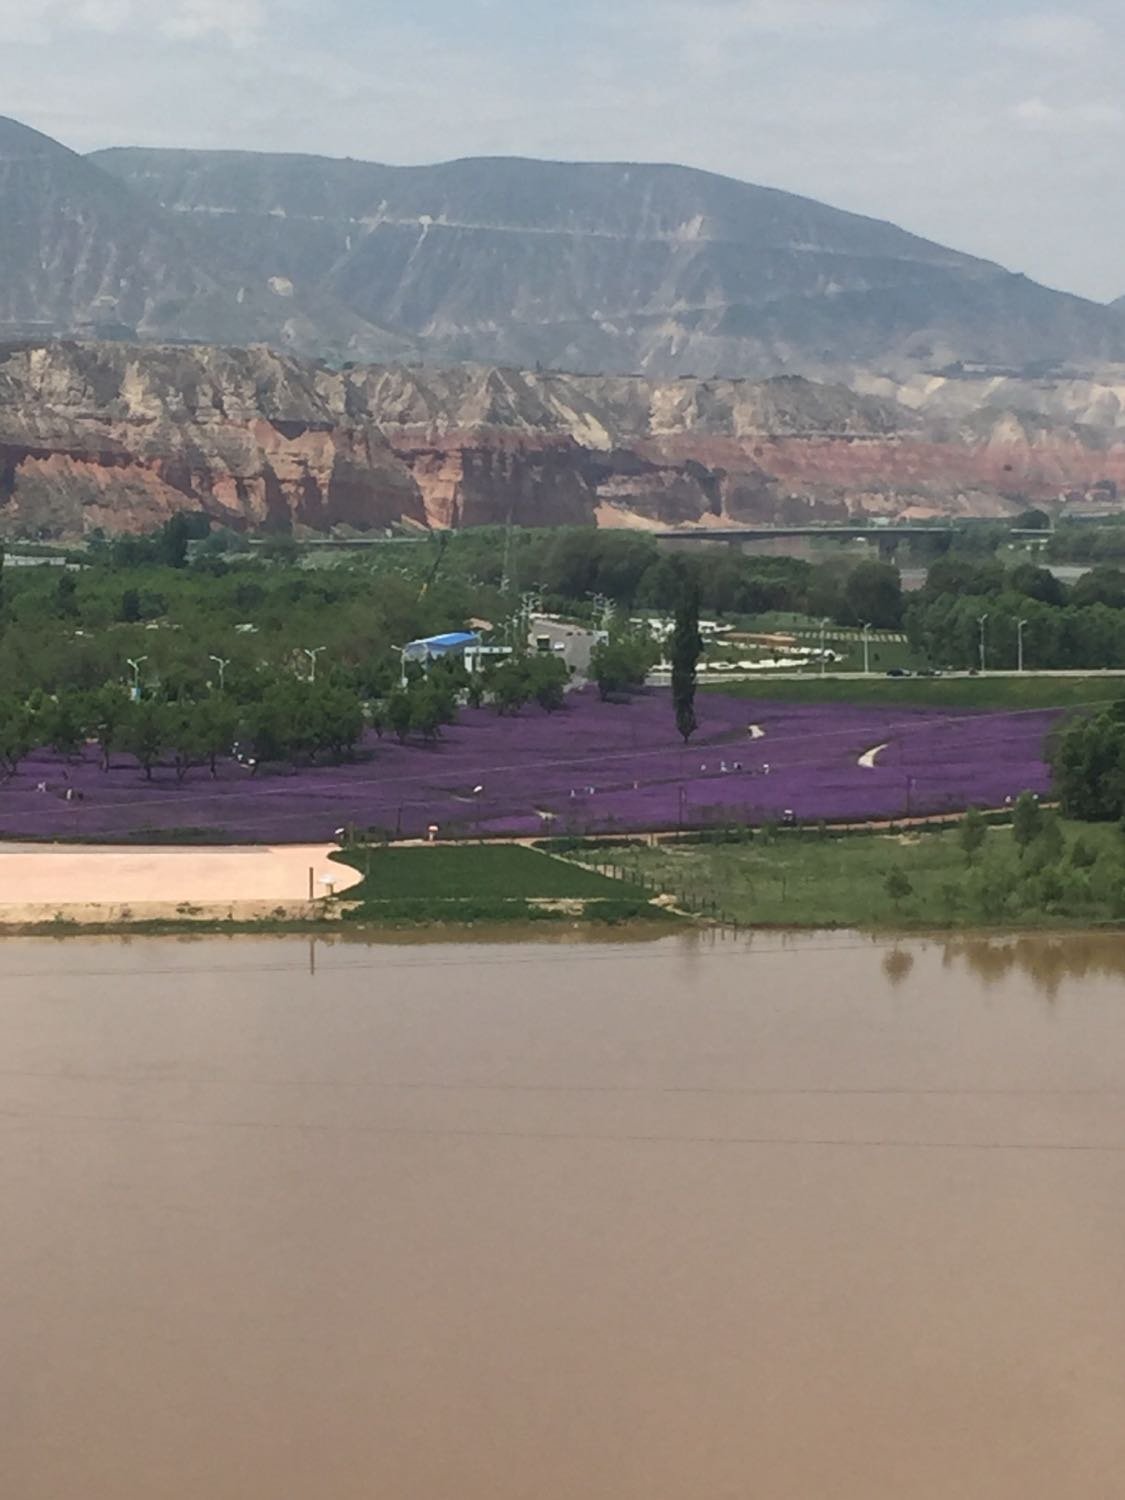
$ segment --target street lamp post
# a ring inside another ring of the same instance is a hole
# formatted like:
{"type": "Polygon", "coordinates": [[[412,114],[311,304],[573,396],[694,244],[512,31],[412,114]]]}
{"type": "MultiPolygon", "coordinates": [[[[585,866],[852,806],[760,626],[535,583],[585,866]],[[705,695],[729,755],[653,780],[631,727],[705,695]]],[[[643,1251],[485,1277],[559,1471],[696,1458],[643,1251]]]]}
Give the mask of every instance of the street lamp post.
{"type": "Polygon", "coordinates": [[[315,683],[316,677],[316,660],[318,655],[326,649],[324,646],[314,648],[302,648],[305,655],[309,657],[311,666],[310,673],[310,682],[315,683]]]}
{"type": "Polygon", "coordinates": [[[826,648],[826,628],[830,621],[828,617],[823,617],[820,623],[820,673],[823,677],[825,670],[826,648]]]}
{"type": "Polygon", "coordinates": [[[209,660],[217,664],[219,671],[219,687],[220,693],[225,692],[225,669],[230,663],[230,659],[224,659],[214,654],[209,654],[209,660]]]}
{"type": "Polygon", "coordinates": [[[989,617],[987,613],[978,618],[979,630],[979,651],[980,669],[982,673],[985,671],[986,663],[986,650],[985,625],[989,617]]]}
{"type": "Polygon", "coordinates": [[[134,701],[139,700],[140,696],[139,674],[141,665],[148,660],[148,656],[144,655],[135,659],[131,658],[127,658],[127,665],[132,669],[133,675],[133,685],[132,694],[134,701]]]}
{"type": "Polygon", "coordinates": [[[1028,622],[1025,618],[1017,620],[1017,650],[1018,658],[1017,669],[1021,674],[1024,670],[1024,654],[1023,631],[1028,622]]]}
{"type": "Polygon", "coordinates": [[[862,628],[863,634],[864,670],[864,675],[869,675],[870,671],[869,655],[871,623],[869,622],[864,624],[862,628]]]}

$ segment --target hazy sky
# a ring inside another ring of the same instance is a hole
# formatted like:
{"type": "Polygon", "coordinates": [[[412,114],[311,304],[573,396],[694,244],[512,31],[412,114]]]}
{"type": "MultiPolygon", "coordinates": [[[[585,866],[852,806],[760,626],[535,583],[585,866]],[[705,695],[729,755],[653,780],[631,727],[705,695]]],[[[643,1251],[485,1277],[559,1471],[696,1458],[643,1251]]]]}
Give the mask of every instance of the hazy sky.
{"type": "Polygon", "coordinates": [[[413,0],[0,0],[0,109],[82,150],[110,144],[184,145],[315,152],[410,164],[472,154],[676,161],[803,193],[881,218],[1097,299],[1125,294],[1125,0],[1081,0],[1045,7],[1028,0],[413,0]]]}

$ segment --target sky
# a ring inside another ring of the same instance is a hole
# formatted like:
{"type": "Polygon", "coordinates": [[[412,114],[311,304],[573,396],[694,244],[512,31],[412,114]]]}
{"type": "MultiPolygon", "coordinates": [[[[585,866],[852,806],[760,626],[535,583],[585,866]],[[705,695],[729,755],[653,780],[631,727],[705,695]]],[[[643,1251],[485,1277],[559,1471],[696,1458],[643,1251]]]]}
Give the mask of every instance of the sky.
{"type": "Polygon", "coordinates": [[[1124,0],[1071,0],[1066,6],[1014,0],[411,0],[0,0],[0,110],[80,150],[127,144],[299,151],[411,164],[478,154],[678,162],[803,194],[883,219],[1067,290],[1104,301],[1125,294],[1125,87],[1124,0]]]}

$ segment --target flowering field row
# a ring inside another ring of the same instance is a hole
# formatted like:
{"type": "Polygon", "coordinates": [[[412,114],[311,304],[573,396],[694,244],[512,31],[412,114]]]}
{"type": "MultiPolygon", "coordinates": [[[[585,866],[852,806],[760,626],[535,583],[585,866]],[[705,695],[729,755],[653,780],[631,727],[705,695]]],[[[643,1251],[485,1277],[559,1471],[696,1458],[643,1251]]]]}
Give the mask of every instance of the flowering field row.
{"type": "Polygon", "coordinates": [[[676,734],[668,694],[657,689],[626,704],[605,704],[588,691],[570,696],[567,709],[552,716],[528,707],[516,718],[471,709],[433,746],[370,738],[354,763],[256,777],[232,761],[220,764],[217,779],[200,769],[181,784],[167,768],[148,783],[128,756],[119,755],[109,773],[99,771],[92,752],[74,763],[44,752],[26,759],[17,775],[0,784],[0,834],[7,837],[209,836],[234,841],[292,842],[330,838],[340,827],[380,830],[390,836],[417,836],[436,823],[442,837],[661,829],[775,819],[789,809],[801,820],[891,818],[1002,804],[1025,788],[1044,794],[1050,785],[1043,744],[1058,714],[1052,711],[981,713],[926,709],[795,705],[700,695],[700,731],[686,748],[676,734]],[[869,768],[859,760],[876,746],[884,746],[869,768]]]}

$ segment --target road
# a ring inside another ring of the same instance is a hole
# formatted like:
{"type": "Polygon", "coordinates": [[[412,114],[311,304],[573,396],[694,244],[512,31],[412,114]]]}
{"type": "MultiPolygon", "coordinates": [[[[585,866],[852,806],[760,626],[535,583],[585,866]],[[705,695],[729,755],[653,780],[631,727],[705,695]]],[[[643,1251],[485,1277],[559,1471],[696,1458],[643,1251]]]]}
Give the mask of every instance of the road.
{"type": "MultiPolygon", "coordinates": [[[[707,683],[719,685],[723,682],[758,681],[763,682],[807,680],[868,681],[887,677],[887,673],[875,672],[865,674],[861,671],[828,671],[822,674],[813,666],[801,670],[705,672],[700,675],[707,683]]],[[[1021,673],[1015,670],[977,672],[961,671],[942,672],[939,678],[922,680],[1037,678],[1077,679],[1112,678],[1125,678],[1125,668],[1119,669],[1027,669],[1021,673]]],[[[666,687],[670,680],[670,672],[654,672],[648,678],[649,685],[666,687]]],[[[910,678],[917,678],[919,674],[913,672],[910,678]]],[[[890,680],[906,681],[905,677],[890,680]]]]}

